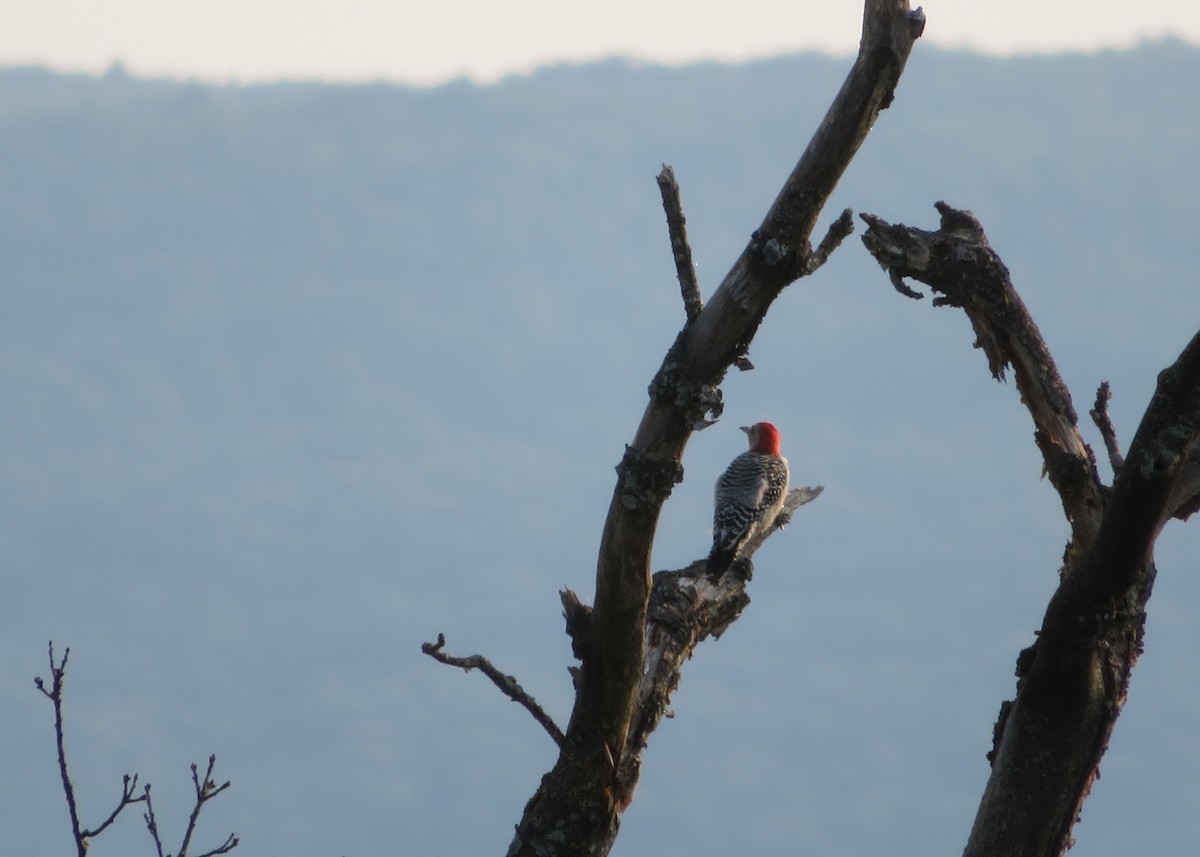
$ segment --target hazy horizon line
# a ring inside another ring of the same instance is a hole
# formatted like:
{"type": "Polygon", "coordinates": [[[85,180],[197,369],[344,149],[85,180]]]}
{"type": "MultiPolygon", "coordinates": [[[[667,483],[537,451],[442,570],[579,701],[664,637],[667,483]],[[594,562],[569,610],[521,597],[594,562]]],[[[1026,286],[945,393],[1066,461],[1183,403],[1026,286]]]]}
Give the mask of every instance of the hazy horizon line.
{"type": "MultiPolygon", "coordinates": [[[[444,86],[468,84],[480,87],[489,87],[516,79],[529,78],[548,70],[575,69],[617,63],[634,68],[676,70],[715,65],[734,68],[798,57],[816,56],[834,60],[850,60],[855,52],[812,47],[734,58],[711,56],[669,60],[616,51],[604,55],[543,60],[509,67],[491,74],[460,72],[427,79],[384,74],[370,75],[306,74],[254,75],[187,73],[138,69],[123,58],[113,57],[103,69],[84,64],[59,63],[51,60],[9,60],[0,58],[0,72],[37,71],[65,77],[126,78],[149,83],[189,84],[222,88],[294,85],[364,86],[385,85],[416,89],[436,89],[444,86]]],[[[1175,34],[1139,37],[1127,43],[1081,48],[1035,49],[996,51],[969,44],[954,45],[935,43],[925,46],[925,52],[964,55],[1000,61],[1128,53],[1169,45],[1200,51],[1200,43],[1175,34]]]]}

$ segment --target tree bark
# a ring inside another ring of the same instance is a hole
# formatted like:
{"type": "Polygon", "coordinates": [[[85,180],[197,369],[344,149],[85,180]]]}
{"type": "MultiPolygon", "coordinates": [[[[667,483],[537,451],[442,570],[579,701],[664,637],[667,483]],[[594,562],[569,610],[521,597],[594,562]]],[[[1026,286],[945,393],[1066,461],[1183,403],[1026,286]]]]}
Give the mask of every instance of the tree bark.
{"type": "MultiPolygon", "coordinates": [[[[866,0],[859,56],[825,118],[752,239],[706,306],[683,328],[651,384],[649,404],[618,468],[617,483],[604,527],[597,565],[595,602],[590,612],[567,617],[575,626],[574,647],[582,663],[576,674],[576,701],[559,758],[528,803],[508,853],[512,855],[604,855],[610,850],[637,779],[637,765],[624,765],[646,658],[647,615],[652,587],[650,556],[660,511],[673,486],[682,479],[682,455],[692,432],[722,410],[719,385],[732,362],[743,355],[773,301],[788,284],[816,269],[838,238],[829,239],[814,253],[809,240],[820,213],[841,176],[877,118],[890,103],[910,51],[923,28],[923,13],[910,10],[907,0],[866,0]]],[[[839,221],[844,236],[849,217],[839,221]]]]}
{"type": "MultiPolygon", "coordinates": [[[[1021,398],[1035,421],[1035,437],[1072,529],[1059,587],[1049,603],[1037,641],[1017,658],[1017,698],[1003,704],[991,755],[992,771],[965,850],[966,857],[1046,857],[1063,854],[1072,843],[1071,834],[1127,695],[1130,675],[1142,648],[1147,604],[1154,582],[1153,545],[1167,519],[1192,513],[1197,504],[1197,440],[1200,435],[1200,332],[1173,365],[1160,374],[1158,387],[1123,463],[1116,451],[1115,439],[1106,437],[1117,476],[1111,489],[1101,482],[1091,449],[1083,442],[1070,396],[1037,329],[974,215],[937,203],[942,223],[936,233],[889,223],[868,214],[864,244],[889,273],[897,290],[910,297],[921,297],[904,283],[904,276],[924,282],[940,294],[934,304],[960,306],[971,321],[994,376],[1002,377],[1006,366],[1013,368],[1021,398]]],[[[1097,410],[1108,392],[1102,388],[1097,410]]]]}

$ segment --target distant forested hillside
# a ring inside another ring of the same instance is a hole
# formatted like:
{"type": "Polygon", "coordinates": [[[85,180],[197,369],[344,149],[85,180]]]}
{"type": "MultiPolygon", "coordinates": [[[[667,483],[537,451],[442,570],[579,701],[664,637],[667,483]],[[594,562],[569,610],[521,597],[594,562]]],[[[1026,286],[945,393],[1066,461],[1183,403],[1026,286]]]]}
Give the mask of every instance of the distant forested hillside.
{"type": "MultiPolygon", "coordinates": [[[[121,773],[137,770],[183,813],[188,765],[215,750],[234,786],[204,823],[217,841],[233,828],[253,855],[434,854],[499,854],[554,750],[543,734],[480,679],[433,667],[417,646],[444,630],[458,651],[485,651],[565,720],[571,691],[556,591],[566,585],[589,597],[600,526],[621,452],[644,405],[646,385],[683,319],[654,176],[665,161],[678,173],[703,287],[711,292],[754,229],[840,84],[849,60],[807,54],[736,66],[647,67],[620,61],[547,69],[484,87],[462,81],[433,89],[293,83],[224,86],[0,68],[0,537],[3,751],[12,787],[0,791],[0,853],[62,854],[70,847],[53,765],[49,706],[31,689],[49,639],[72,647],[69,711],[73,759],[93,817],[109,811],[121,773]]],[[[674,719],[657,734],[617,852],[635,855],[943,855],[960,851],[984,780],[992,723],[1054,583],[1066,531],[1012,388],[993,384],[962,320],[899,298],[853,236],[818,275],[788,290],[754,344],[756,370],[727,380],[725,420],[695,438],[656,545],[656,565],[675,568],[705,553],[712,478],[743,442],[734,426],[769,417],[782,427],[795,478],[828,490],[760,555],[747,617],[685,672],[674,719]]],[[[1009,266],[1085,412],[1099,380],[1112,380],[1116,423],[1128,442],[1155,379],[1200,325],[1195,267],[1200,189],[1200,49],[1169,41],[1095,55],[994,59],[918,46],[896,96],[838,190],[836,205],[932,228],[935,199],[975,211],[1009,266]]],[[[1200,683],[1196,523],[1164,538],[1145,660],[1079,832],[1081,854],[1191,856],[1200,848],[1200,683]]],[[[135,818],[92,853],[149,853],[135,818]]]]}

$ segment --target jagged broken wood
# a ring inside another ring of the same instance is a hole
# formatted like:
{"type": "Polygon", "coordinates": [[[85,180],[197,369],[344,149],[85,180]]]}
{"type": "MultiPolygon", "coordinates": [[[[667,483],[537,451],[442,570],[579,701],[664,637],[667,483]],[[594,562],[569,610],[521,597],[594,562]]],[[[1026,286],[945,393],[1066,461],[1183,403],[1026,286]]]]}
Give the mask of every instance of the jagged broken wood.
{"type": "Polygon", "coordinates": [[[1111,489],[1100,480],[1091,449],[1083,440],[1070,396],[1041,336],[974,215],[938,202],[941,224],[935,232],[889,223],[872,215],[862,215],[869,227],[862,240],[903,295],[920,297],[903,278],[920,280],[941,295],[934,304],[958,306],[967,313],[994,376],[1002,379],[1006,365],[1013,367],[1020,395],[1036,426],[1035,438],[1072,529],[1059,586],[1048,606],[1036,642],[1017,657],[1017,698],[1002,705],[989,758],[993,767],[966,848],[965,857],[1048,857],[1064,853],[1127,695],[1130,674],[1142,650],[1147,606],[1156,574],[1152,547],[1167,519],[1188,516],[1200,502],[1200,332],[1160,376],[1157,389],[1123,462],[1107,412],[1108,387],[1102,386],[1092,413],[1105,441],[1116,474],[1111,489]]]}

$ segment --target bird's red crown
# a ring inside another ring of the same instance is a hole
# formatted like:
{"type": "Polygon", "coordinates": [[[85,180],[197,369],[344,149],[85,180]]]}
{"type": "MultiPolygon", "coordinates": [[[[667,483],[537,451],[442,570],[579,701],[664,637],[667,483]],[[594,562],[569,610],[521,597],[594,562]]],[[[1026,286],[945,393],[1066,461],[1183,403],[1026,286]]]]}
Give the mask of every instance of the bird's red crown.
{"type": "Polygon", "coordinates": [[[750,451],[758,453],[779,456],[781,448],[781,440],[779,430],[771,422],[760,422],[748,427],[743,427],[749,436],[750,451]]]}

